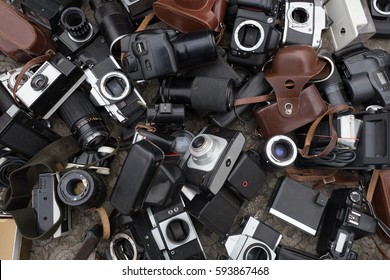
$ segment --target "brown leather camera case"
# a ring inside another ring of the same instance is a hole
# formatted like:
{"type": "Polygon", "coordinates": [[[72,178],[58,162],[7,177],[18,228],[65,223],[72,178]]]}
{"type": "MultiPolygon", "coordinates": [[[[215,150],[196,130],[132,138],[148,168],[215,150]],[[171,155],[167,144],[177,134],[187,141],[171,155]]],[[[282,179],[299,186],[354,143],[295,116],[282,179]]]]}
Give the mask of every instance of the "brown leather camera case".
{"type": "Polygon", "coordinates": [[[210,29],[220,33],[221,27],[225,14],[228,2],[227,0],[158,0],[153,4],[153,8],[158,18],[171,27],[181,32],[186,33],[206,29],[210,29]]]}
{"type": "Polygon", "coordinates": [[[29,22],[24,16],[11,6],[0,0],[0,50],[4,53],[9,56],[17,62],[25,63],[34,57],[45,54],[48,49],[55,50],[54,45],[50,38],[40,29],[35,25],[29,22]]]}
{"type": "Polygon", "coordinates": [[[254,114],[258,129],[264,138],[269,138],[276,135],[282,135],[288,133],[313,121],[327,110],[326,105],[317,89],[315,85],[312,84],[307,87],[300,93],[298,101],[299,103],[299,109],[294,116],[291,117],[280,114],[277,102],[266,106],[255,109],[254,114]]]}
{"type": "MultiPolygon", "coordinates": [[[[376,216],[383,222],[390,227],[390,169],[385,169],[380,171],[378,181],[373,195],[372,202],[375,212],[376,216]]],[[[378,234],[385,243],[390,243],[390,236],[389,238],[379,227],[378,234]]]]}

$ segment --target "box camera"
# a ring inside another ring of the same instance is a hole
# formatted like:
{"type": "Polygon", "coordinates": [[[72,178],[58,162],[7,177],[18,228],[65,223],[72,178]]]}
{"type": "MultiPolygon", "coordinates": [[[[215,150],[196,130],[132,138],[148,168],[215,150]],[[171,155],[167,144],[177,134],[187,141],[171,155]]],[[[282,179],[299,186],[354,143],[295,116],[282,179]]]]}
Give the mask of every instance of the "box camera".
{"type": "Polygon", "coordinates": [[[201,130],[199,134],[193,139],[189,147],[189,154],[184,167],[184,172],[187,184],[197,187],[204,191],[217,194],[224,184],[240,154],[245,142],[245,139],[242,133],[238,131],[220,128],[212,126],[208,126],[201,130]]]}
{"type": "Polygon", "coordinates": [[[376,33],[375,26],[368,7],[367,0],[358,0],[354,1],[346,0],[340,0],[338,1],[326,1],[324,7],[328,15],[332,21],[330,28],[330,33],[334,48],[337,51],[353,44],[366,41],[376,33]]]}
{"type": "Polygon", "coordinates": [[[284,45],[304,44],[309,45],[316,49],[320,47],[322,42],[321,37],[323,30],[328,27],[328,20],[326,12],[322,5],[322,0],[312,0],[296,1],[286,0],[285,3],[284,25],[282,43],[284,45]]]}
{"type": "Polygon", "coordinates": [[[382,106],[390,105],[390,54],[385,51],[378,49],[370,50],[359,44],[335,53],[336,63],[342,77],[348,97],[353,104],[360,104],[369,105],[378,104],[382,106]]]}
{"type": "Polygon", "coordinates": [[[241,234],[237,235],[232,235],[228,237],[225,243],[225,247],[228,254],[228,258],[234,260],[273,260],[277,257],[275,251],[281,240],[282,236],[281,234],[267,225],[250,216],[241,234]]]}
{"type": "Polygon", "coordinates": [[[84,11],[77,7],[70,7],[62,11],[57,27],[53,30],[52,34],[52,38],[61,53],[66,56],[74,56],[81,50],[94,41],[99,32],[98,28],[95,23],[89,21],[84,12],[84,11]]]}
{"type": "Polygon", "coordinates": [[[18,107],[14,102],[9,93],[9,89],[1,83],[0,84],[0,144],[5,146],[18,153],[29,158],[33,157],[36,153],[51,143],[60,138],[60,136],[50,129],[46,121],[37,119],[18,107]]]}
{"type": "Polygon", "coordinates": [[[387,0],[370,0],[370,9],[376,31],[374,37],[381,37],[385,38],[390,36],[390,28],[389,24],[390,16],[390,10],[389,1],[387,0]]]}
{"type": "Polygon", "coordinates": [[[16,92],[16,98],[35,115],[44,119],[48,119],[65,101],[79,86],[85,79],[85,76],[82,70],[69,60],[59,53],[58,53],[49,61],[44,62],[34,73],[16,92]]]}
{"type": "Polygon", "coordinates": [[[323,258],[340,259],[357,259],[357,253],[351,250],[353,241],[369,235],[375,233],[377,224],[377,222],[375,218],[369,214],[365,208],[364,193],[358,188],[341,188],[333,191],[328,203],[321,229],[317,246],[317,251],[323,258]]]}
{"type": "Polygon", "coordinates": [[[96,107],[103,106],[112,118],[121,123],[134,120],[144,113],[143,105],[147,105],[136,88],[134,88],[127,75],[122,71],[120,66],[109,52],[106,42],[102,36],[98,36],[89,46],[78,53],[77,60],[84,70],[86,76],[86,80],[91,87],[90,94],[90,98],[96,107]]]}
{"type": "Polygon", "coordinates": [[[155,78],[163,78],[177,73],[183,68],[208,61],[217,59],[217,50],[213,32],[210,30],[205,30],[184,34],[180,34],[173,30],[166,30],[159,29],[155,30],[148,30],[132,34],[120,40],[121,50],[124,55],[123,60],[124,68],[133,80],[147,80],[155,78]]]}
{"type": "Polygon", "coordinates": [[[268,58],[274,51],[280,43],[281,35],[280,31],[275,28],[276,13],[278,5],[278,1],[268,1],[263,5],[263,1],[238,1],[239,7],[234,24],[228,55],[228,61],[233,64],[239,65],[259,67],[263,65],[268,58]]]}
{"type": "Polygon", "coordinates": [[[82,4],[82,0],[20,0],[20,4],[23,11],[26,16],[31,20],[43,27],[50,30],[55,30],[60,22],[61,13],[68,7],[80,7],[82,4]]]}
{"type": "Polygon", "coordinates": [[[196,260],[204,260],[206,257],[199,239],[190,217],[188,213],[184,210],[184,206],[181,197],[177,202],[173,203],[166,207],[162,208],[154,207],[150,207],[146,209],[152,229],[151,231],[154,239],[166,259],[177,260],[187,260],[191,259],[196,260]]]}

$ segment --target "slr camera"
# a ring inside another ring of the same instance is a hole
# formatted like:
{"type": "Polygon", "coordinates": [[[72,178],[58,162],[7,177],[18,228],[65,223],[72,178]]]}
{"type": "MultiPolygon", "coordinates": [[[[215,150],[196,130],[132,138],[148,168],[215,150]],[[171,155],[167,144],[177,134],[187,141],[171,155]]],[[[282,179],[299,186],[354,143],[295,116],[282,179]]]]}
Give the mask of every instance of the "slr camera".
{"type": "Polygon", "coordinates": [[[321,37],[323,30],[327,28],[329,21],[325,10],[322,6],[322,0],[308,0],[298,1],[286,0],[284,8],[284,24],[282,42],[283,45],[287,45],[302,44],[309,45],[316,49],[320,47],[322,42],[321,37]]]}
{"type": "Polygon", "coordinates": [[[335,53],[336,64],[343,79],[347,94],[352,104],[358,104],[369,105],[378,104],[382,106],[386,106],[390,104],[390,55],[385,51],[378,49],[371,50],[367,49],[361,44],[357,44],[341,51],[335,53]]]}
{"type": "Polygon", "coordinates": [[[390,2],[387,0],[369,0],[370,2],[370,9],[373,20],[375,26],[376,32],[374,36],[376,37],[380,37],[387,38],[390,36],[390,28],[389,24],[390,16],[390,2]]]}
{"type": "Polygon", "coordinates": [[[220,128],[212,126],[208,126],[201,130],[199,134],[192,140],[190,145],[187,159],[184,165],[184,172],[187,184],[194,186],[208,193],[217,194],[222,187],[226,180],[240,154],[245,142],[245,139],[242,133],[238,131],[220,128]]]}
{"type": "Polygon", "coordinates": [[[132,34],[121,39],[120,44],[123,55],[123,60],[124,68],[133,80],[147,80],[155,78],[163,78],[177,73],[184,68],[209,61],[217,59],[217,50],[213,32],[210,30],[205,30],[184,34],[180,34],[173,30],[166,30],[159,29],[155,30],[148,30],[132,34]]]}
{"type": "Polygon", "coordinates": [[[228,254],[228,259],[235,260],[273,260],[277,257],[275,251],[280,243],[282,236],[281,234],[267,225],[259,221],[252,217],[249,217],[241,234],[229,236],[225,242],[225,247],[228,254]]]}
{"type": "Polygon", "coordinates": [[[365,210],[365,202],[364,193],[358,188],[341,188],[333,191],[326,208],[317,246],[317,251],[319,255],[324,256],[321,258],[340,259],[357,259],[357,253],[351,249],[353,241],[369,235],[375,233],[377,224],[376,219],[365,210]]]}
{"type": "Polygon", "coordinates": [[[237,12],[236,18],[234,23],[228,56],[228,61],[233,64],[238,65],[258,67],[263,65],[268,58],[274,51],[280,43],[281,36],[281,32],[275,28],[275,23],[278,6],[278,0],[272,0],[262,1],[258,0],[256,1],[239,0],[238,3],[239,8],[237,12]]]}
{"type": "MultiPolygon", "coordinates": [[[[15,95],[17,100],[21,103],[31,112],[36,116],[47,120],[77,88],[86,78],[82,70],[69,60],[59,53],[49,61],[44,62],[35,72],[27,72],[23,79],[23,83],[17,90],[15,95]]],[[[13,97],[13,89],[17,77],[21,70],[20,68],[1,77],[2,82],[9,93],[13,97]]]]}
{"type": "Polygon", "coordinates": [[[144,113],[144,107],[146,103],[141,96],[136,88],[134,88],[128,76],[122,71],[120,66],[110,53],[105,40],[102,36],[98,36],[88,47],[79,52],[76,59],[78,63],[84,70],[87,82],[90,86],[90,98],[96,107],[103,107],[112,118],[122,123],[127,122],[132,122],[144,113]]]}

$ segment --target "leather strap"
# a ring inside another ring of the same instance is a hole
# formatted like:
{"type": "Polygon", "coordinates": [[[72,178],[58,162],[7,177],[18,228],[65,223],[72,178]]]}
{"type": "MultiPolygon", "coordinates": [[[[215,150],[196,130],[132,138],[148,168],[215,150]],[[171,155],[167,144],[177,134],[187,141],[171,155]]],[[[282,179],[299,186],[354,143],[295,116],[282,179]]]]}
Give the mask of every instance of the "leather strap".
{"type": "Polygon", "coordinates": [[[334,126],[333,121],[333,114],[350,109],[349,105],[343,104],[339,104],[341,105],[333,106],[329,107],[327,111],[315,120],[311,126],[306,136],[303,149],[298,149],[301,156],[308,159],[313,158],[318,158],[323,157],[329,154],[333,150],[337,143],[338,138],[337,136],[337,132],[334,126]],[[318,125],[325,116],[329,116],[329,124],[331,139],[325,149],[318,154],[310,155],[309,154],[311,143],[318,125]]]}
{"type": "Polygon", "coordinates": [[[111,234],[110,224],[108,215],[105,209],[101,207],[99,208],[92,208],[91,210],[92,212],[96,212],[99,216],[101,220],[103,229],[102,237],[104,240],[108,240],[110,238],[111,234]]]}
{"type": "MultiPolygon", "coordinates": [[[[57,171],[57,163],[61,162],[80,151],[80,147],[74,137],[71,135],[62,138],[54,142],[47,146],[39,152],[24,166],[16,170],[10,174],[10,186],[6,191],[4,198],[5,202],[4,210],[12,215],[22,236],[29,240],[50,238],[60,225],[63,219],[64,210],[60,202],[56,201],[60,211],[60,216],[50,229],[43,233],[39,232],[37,223],[35,210],[29,205],[32,197],[32,191],[36,184],[40,173],[50,173],[55,174],[57,171]]],[[[56,187],[57,180],[53,186],[56,187]]]]}
{"type": "Polygon", "coordinates": [[[269,101],[275,100],[276,97],[274,93],[270,93],[270,94],[244,98],[236,99],[234,102],[234,106],[259,103],[269,101]]]}
{"type": "Polygon", "coordinates": [[[376,169],[374,170],[373,170],[369,184],[367,191],[366,196],[367,201],[371,203],[373,198],[374,193],[379,179],[380,171],[381,170],[376,169]]]}
{"type": "Polygon", "coordinates": [[[148,14],[141,23],[137,29],[136,32],[143,31],[144,31],[150,22],[156,14],[154,13],[156,12],[152,12],[148,14]]]}

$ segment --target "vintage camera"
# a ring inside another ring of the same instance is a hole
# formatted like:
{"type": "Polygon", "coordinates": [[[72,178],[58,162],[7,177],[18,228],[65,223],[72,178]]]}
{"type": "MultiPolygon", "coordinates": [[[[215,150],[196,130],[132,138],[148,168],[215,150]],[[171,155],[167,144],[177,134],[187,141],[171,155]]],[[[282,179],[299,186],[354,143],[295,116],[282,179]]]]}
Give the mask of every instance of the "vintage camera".
{"type": "Polygon", "coordinates": [[[127,75],[122,71],[120,66],[116,61],[113,56],[109,54],[109,50],[105,40],[102,36],[98,36],[94,42],[84,49],[78,54],[77,61],[84,70],[86,76],[86,80],[91,87],[90,92],[90,98],[97,107],[103,106],[111,117],[122,123],[127,122],[131,122],[144,114],[146,103],[138,91],[133,85],[127,75]]]}
{"type": "Polygon", "coordinates": [[[192,223],[191,218],[184,208],[184,205],[181,199],[165,207],[148,207],[146,210],[152,229],[151,231],[154,239],[156,242],[165,259],[170,260],[202,260],[207,259],[195,229],[192,223]]]}
{"type": "Polygon", "coordinates": [[[325,10],[322,6],[322,0],[312,0],[296,1],[286,0],[284,10],[285,11],[284,18],[284,25],[282,43],[284,45],[306,44],[311,46],[316,49],[320,47],[322,42],[321,37],[322,31],[328,27],[328,18],[325,10]]]}
{"type": "Polygon", "coordinates": [[[69,7],[80,7],[82,4],[82,0],[20,0],[20,4],[22,9],[24,13],[29,19],[43,27],[50,30],[55,30],[59,24],[61,15],[64,10],[69,7]]]}
{"type": "Polygon", "coordinates": [[[93,150],[97,149],[105,144],[109,137],[109,132],[99,113],[96,108],[89,99],[86,93],[80,90],[76,90],[64,103],[58,110],[59,116],[63,120],[70,130],[72,134],[74,134],[80,146],[81,147],[86,150],[93,150]]]}
{"type": "Polygon", "coordinates": [[[110,215],[109,219],[110,223],[111,233],[110,239],[108,244],[104,251],[102,258],[106,260],[163,260],[164,258],[152,235],[150,227],[146,218],[140,213],[134,214],[131,216],[123,215],[114,210],[110,215]]]}
{"type": "Polygon", "coordinates": [[[40,235],[46,232],[52,228],[54,224],[58,222],[61,218],[61,223],[56,231],[54,232],[52,237],[54,238],[62,236],[68,233],[71,229],[71,208],[66,205],[58,204],[56,196],[56,179],[53,174],[47,173],[41,173],[38,180],[39,184],[33,188],[32,193],[32,207],[36,214],[36,219],[38,234],[40,235]]]}
{"type": "Polygon", "coordinates": [[[238,1],[239,8],[235,20],[231,38],[228,56],[228,61],[235,65],[261,67],[278,46],[280,42],[281,36],[280,31],[275,28],[276,13],[278,8],[278,1],[238,1]]]}
{"type": "Polygon", "coordinates": [[[357,44],[334,54],[336,59],[336,65],[340,71],[349,100],[354,104],[360,104],[369,105],[378,104],[382,106],[390,105],[390,54],[383,50],[377,49],[370,50],[365,48],[362,44],[357,44]]]}
{"type": "Polygon", "coordinates": [[[390,29],[389,25],[390,15],[390,4],[388,0],[370,0],[370,9],[373,20],[375,26],[376,32],[374,36],[376,37],[380,37],[387,38],[390,36],[390,29]]]}
{"type": "Polygon", "coordinates": [[[187,184],[197,187],[204,191],[217,194],[222,187],[226,180],[240,154],[245,142],[245,139],[242,133],[238,131],[226,129],[222,129],[212,126],[208,126],[201,130],[199,134],[193,139],[189,147],[188,158],[184,165],[184,172],[187,184]]]}
{"type": "Polygon", "coordinates": [[[131,19],[125,8],[119,0],[89,0],[90,7],[94,12],[95,19],[99,27],[101,33],[105,39],[108,46],[109,46],[110,54],[115,55],[120,54],[119,44],[119,40],[125,36],[132,34],[135,30],[132,24],[131,19]]]}
{"type": "Polygon", "coordinates": [[[281,234],[267,225],[250,216],[241,234],[229,236],[225,242],[225,247],[228,254],[228,258],[234,260],[273,260],[277,257],[275,251],[281,240],[282,236],[281,234]]]}
{"type": "Polygon", "coordinates": [[[357,259],[357,253],[351,250],[353,241],[372,234],[376,231],[377,222],[375,218],[369,214],[365,207],[365,202],[364,193],[358,188],[342,188],[333,190],[326,209],[317,246],[317,251],[319,255],[324,256],[321,258],[340,259],[357,259]]]}
{"type": "MultiPolygon", "coordinates": [[[[47,61],[40,66],[32,75],[28,74],[26,76],[28,79],[24,81],[23,85],[16,91],[16,98],[35,115],[44,119],[48,119],[65,101],[85,79],[85,76],[82,70],[69,60],[59,53],[58,53],[49,61],[47,61]]],[[[15,78],[18,74],[14,72],[13,77],[15,78]]]]}
{"type": "Polygon", "coordinates": [[[260,151],[261,162],[263,166],[269,170],[280,168],[284,168],[288,166],[293,164],[296,159],[298,154],[298,150],[294,141],[290,137],[283,135],[277,135],[270,138],[261,146],[260,151]]]}
{"type": "Polygon", "coordinates": [[[66,56],[73,56],[88,45],[94,41],[99,32],[98,27],[94,23],[89,21],[84,12],[84,11],[77,7],[69,7],[62,12],[59,23],[56,29],[53,30],[52,37],[58,48],[61,53],[66,56]]]}
{"type": "Polygon", "coordinates": [[[164,80],[160,88],[160,94],[163,102],[169,102],[183,104],[195,110],[213,112],[226,112],[231,111],[234,101],[235,90],[234,81],[231,79],[204,77],[186,78],[170,77],[164,80]]]}
{"type": "Polygon", "coordinates": [[[36,153],[51,143],[59,139],[60,136],[50,129],[46,120],[40,120],[35,118],[17,106],[14,102],[9,93],[9,89],[0,82],[0,144],[11,149],[11,150],[29,158],[33,157],[36,153]]]}
{"type": "Polygon", "coordinates": [[[93,171],[89,171],[81,169],[74,169],[62,174],[58,184],[57,191],[58,196],[63,203],[69,206],[81,208],[90,208],[99,207],[104,201],[106,197],[107,193],[107,188],[105,184],[101,178],[93,171]]]}
{"type": "Polygon", "coordinates": [[[121,39],[121,50],[124,54],[123,59],[124,68],[133,80],[147,80],[155,78],[163,78],[175,74],[186,67],[217,59],[217,50],[213,32],[210,30],[204,30],[185,34],[181,34],[173,30],[166,30],[159,29],[155,30],[146,30],[141,32],[137,32],[121,39]]]}

